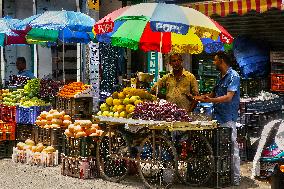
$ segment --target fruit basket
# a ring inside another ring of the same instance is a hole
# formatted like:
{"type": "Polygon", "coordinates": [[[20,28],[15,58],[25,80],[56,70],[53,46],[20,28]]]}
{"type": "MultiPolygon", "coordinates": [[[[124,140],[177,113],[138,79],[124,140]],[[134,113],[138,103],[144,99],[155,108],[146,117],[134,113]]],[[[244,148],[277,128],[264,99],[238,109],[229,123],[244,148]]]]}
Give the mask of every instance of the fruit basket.
{"type": "Polygon", "coordinates": [[[99,177],[99,174],[97,166],[95,157],[89,156],[91,157],[69,157],[62,154],[61,169],[61,174],[65,176],[69,176],[82,179],[88,179],[95,178],[99,177]]]}

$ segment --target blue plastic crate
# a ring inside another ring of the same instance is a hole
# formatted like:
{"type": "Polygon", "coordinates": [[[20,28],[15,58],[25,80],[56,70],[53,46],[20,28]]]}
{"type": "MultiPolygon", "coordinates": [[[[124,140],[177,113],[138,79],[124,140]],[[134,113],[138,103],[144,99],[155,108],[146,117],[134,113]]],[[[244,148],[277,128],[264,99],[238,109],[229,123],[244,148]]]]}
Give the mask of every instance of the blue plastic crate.
{"type": "Polygon", "coordinates": [[[198,103],[196,108],[194,109],[194,113],[201,113],[201,108],[203,112],[203,113],[207,115],[208,116],[212,116],[213,110],[213,104],[211,103],[198,103]]]}
{"type": "Polygon", "coordinates": [[[34,124],[36,120],[36,119],[40,114],[43,111],[48,111],[53,107],[49,106],[39,106],[25,107],[17,106],[16,115],[16,122],[20,124],[34,124]]]}

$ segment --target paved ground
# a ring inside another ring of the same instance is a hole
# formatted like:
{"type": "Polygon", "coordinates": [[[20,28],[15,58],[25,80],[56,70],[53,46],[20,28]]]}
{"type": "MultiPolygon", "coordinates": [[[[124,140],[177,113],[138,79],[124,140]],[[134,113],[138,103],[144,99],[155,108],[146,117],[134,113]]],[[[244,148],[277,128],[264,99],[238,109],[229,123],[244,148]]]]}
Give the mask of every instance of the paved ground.
{"type": "MultiPolygon", "coordinates": [[[[124,188],[129,189],[133,189],[144,188],[142,183],[140,179],[136,177],[129,179],[120,183],[115,183],[107,182],[101,179],[89,180],[81,180],[74,178],[60,175],[60,166],[52,168],[43,168],[39,167],[20,164],[13,163],[10,159],[4,159],[0,161],[0,189],[120,189],[124,188]]],[[[238,187],[231,187],[225,188],[244,189],[253,189],[251,188],[269,189],[270,187],[269,183],[254,180],[250,179],[250,175],[251,163],[247,163],[242,165],[241,169],[243,177],[242,178],[241,185],[238,187]]],[[[184,186],[176,186],[175,188],[191,188],[184,186]]],[[[199,189],[205,189],[200,187],[199,187],[199,189]]]]}

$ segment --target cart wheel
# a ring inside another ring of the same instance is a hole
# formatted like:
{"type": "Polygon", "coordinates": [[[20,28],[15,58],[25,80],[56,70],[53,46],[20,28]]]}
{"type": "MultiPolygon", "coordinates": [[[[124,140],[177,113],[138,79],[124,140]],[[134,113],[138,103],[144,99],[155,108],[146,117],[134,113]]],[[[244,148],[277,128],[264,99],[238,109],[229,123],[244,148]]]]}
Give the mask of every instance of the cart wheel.
{"type": "Polygon", "coordinates": [[[97,162],[100,173],[100,174],[105,180],[113,182],[120,182],[127,175],[128,171],[128,161],[115,156],[115,155],[120,156],[126,157],[129,156],[129,147],[128,142],[124,136],[121,132],[117,131],[112,132],[111,137],[109,137],[109,132],[105,131],[100,138],[97,144],[97,149],[96,154],[97,162]],[[111,141],[111,152],[110,154],[109,145],[111,141]]]}
{"type": "Polygon", "coordinates": [[[194,135],[189,135],[187,140],[178,143],[177,147],[178,159],[178,176],[182,182],[188,185],[193,186],[200,186],[206,183],[210,178],[212,174],[214,167],[214,160],[213,151],[210,145],[205,137],[199,134],[192,134],[194,135]]]}
{"type": "Polygon", "coordinates": [[[177,168],[177,154],[174,147],[171,143],[166,137],[157,134],[154,138],[152,134],[141,142],[138,154],[138,158],[139,158],[137,162],[139,174],[143,181],[146,187],[151,188],[169,188],[173,182],[176,174],[177,168]]]}

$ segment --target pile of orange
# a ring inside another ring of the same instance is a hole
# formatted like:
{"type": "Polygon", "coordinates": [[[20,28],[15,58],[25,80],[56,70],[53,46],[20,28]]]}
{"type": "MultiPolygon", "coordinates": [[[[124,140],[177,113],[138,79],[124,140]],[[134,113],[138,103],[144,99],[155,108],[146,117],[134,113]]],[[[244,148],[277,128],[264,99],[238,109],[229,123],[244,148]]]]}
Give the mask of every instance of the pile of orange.
{"type": "Polygon", "coordinates": [[[78,94],[84,91],[90,87],[89,85],[84,84],[81,82],[74,82],[67,85],[64,85],[62,89],[58,92],[58,96],[63,97],[70,98],[74,97],[74,95],[78,94]]]}

